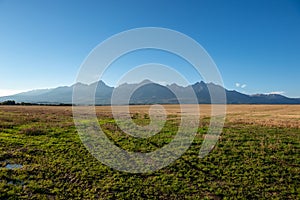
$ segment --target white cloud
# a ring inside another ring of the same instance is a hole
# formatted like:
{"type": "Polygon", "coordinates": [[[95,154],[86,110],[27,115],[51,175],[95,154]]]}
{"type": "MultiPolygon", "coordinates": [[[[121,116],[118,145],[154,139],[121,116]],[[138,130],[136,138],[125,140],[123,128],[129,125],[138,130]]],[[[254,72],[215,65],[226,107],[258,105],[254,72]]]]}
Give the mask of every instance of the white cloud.
{"type": "Polygon", "coordinates": [[[282,95],[286,92],[282,91],[275,91],[267,93],[268,94],[275,94],[282,95]]]}
{"type": "Polygon", "coordinates": [[[235,82],[235,86],[238,88],[245,88],[247,85],[246,84],[236,83],[235,82]]]}
{"type": "Polygon", "coordinates": [[[5,96],[13,95],[19,93],[27,91],[28,90],[20,90],[6,89],[0,89],[0,97],[5,96]]]}

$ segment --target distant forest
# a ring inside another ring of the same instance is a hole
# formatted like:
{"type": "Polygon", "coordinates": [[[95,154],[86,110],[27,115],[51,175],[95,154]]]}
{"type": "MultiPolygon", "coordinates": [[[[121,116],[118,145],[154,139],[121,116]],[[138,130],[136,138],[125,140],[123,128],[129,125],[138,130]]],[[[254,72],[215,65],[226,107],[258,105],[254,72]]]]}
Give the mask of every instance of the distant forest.
{"type": "Polygon", "coordinates": [[[36,105],[38,105],[43,106],[41,105],[54,106],[72,106],[72,104],[66,104],[62,103],[56,104],[49,104],[33,103],[27,103],[25,102],[17,103],[13,100],[8,100],[6,101],[0,102],[0,105],[21,105],[25,106],[24,105],[28,106],[33,105],[31,106],[36,105]]]}

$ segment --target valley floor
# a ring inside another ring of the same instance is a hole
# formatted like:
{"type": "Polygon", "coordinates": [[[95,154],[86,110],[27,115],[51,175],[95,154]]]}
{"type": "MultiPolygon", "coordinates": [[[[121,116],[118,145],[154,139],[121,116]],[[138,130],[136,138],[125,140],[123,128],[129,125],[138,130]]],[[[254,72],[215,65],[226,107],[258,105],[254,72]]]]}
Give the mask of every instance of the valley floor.
{"type": "MultiPolygon", "coordinates": [[[[193,110],[196,106],[200,108],[200,124],[195,138],[191,146],[182,156],[169,166],[154,172],[142,174],[134,174],[117,171],[101,163],[90,154],[81,141],[75,128],[72,116],[72,107],[58,106],[0,106],[0,199],[145,199],[229,199],[233,198],[252,199],[300,199],[300,160],[299,156],[300,144],[300,105],[228,105],[226,120],[221,136],[214,149],[205,158],[199,158],[198,155],[204,136],[207,132],[210,117],[211,105],[186,105],[193,110]]],[[[135,138],[124,133],[119,129],[114,120],[109,106],[96,107],[97,116],[101,127],[110,139],[119,147],[129,151],[146,153],[154,151],[169,143],[176,134],[180,112],[178,105],[165,105],[166,112],[170,117],[160,133],[149,138],[143,139],[135,138]]],[[[135,122],[141,125],[149,123],[148,112],[150,106],[130,106],[130,111],[135,122]]]]}

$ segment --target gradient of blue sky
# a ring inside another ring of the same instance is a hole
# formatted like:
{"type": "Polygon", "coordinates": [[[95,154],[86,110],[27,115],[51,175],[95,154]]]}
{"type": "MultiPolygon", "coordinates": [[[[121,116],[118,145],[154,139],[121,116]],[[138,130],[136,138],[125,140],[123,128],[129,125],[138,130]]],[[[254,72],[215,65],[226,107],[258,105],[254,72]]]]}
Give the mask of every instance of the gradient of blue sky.
{"type": "MultiPolygon", "coordinates": [[[[178,1],[140,0],[132,1],[113,1],[29,0],[0,0],[0,95],[26,90],[41,88],[48,88],[73,84],[81,64],[91,50],[101,42],[114,34],[133,28],[152,26],[170,28],[181,32],[193,38],[205,48],[217,65],[221,73],[226,88],[233,89],[250,94],[255,93],[284,92],[285,95],[292,97],[300,97],[300,2],[296,0],[292,1],[284,0],[257,0],[241,1],[237,0],[178,1]]],[[[105,82],[111,85],[114,84],[115,77],[106,76],[105,82]]],[[[186,71],[187,75],[193,75],[193,71],[186,71]]],[[[117,69],[111,75],[119,74],[117,69]]],[[[150,58],[140,59],[148,62],[150,58]]],[[[195,76],[191,81],[197,81],[195,76]]]]}

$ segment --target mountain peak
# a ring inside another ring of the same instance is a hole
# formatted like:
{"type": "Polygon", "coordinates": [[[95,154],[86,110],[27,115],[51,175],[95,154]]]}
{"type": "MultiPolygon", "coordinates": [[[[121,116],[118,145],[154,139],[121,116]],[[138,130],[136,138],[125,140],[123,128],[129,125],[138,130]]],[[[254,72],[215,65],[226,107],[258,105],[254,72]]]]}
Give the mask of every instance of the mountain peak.
{"type": "Polygon", "coordinates": [[[101,80],[100,80],[98,81],[97,81],[93,83],[89,84],[89,86],[93,86],[97,85],[99,88],[100,84],[102,86],[107,86],[105,82],[101,80]]]}
{"type": "Polygon", "coordinates": [[[148,79],[147,79],[143,80],[143,81],[139,83],[139,85],[144,84],[149,84],[154,83],[154,82],[148,79]]]}
{"type": "Polygon", "coordinates": [[[202,81],[199,82],[195,82],[197,83],[192,84],[192,86],[202,86],[207,84],[202,81]]]}
{"type": "Polygon", "coordinates": [[[89,85],[79,82],[78,82],[74,84],[69,87],[76,87],[74,86],[78,87],[87,86],[89,85]]]}
{"type": "Polygon", "coordinates": [[[180,87],[178,84],[174,83],[166,85],[169,87],[180,87]]]}

